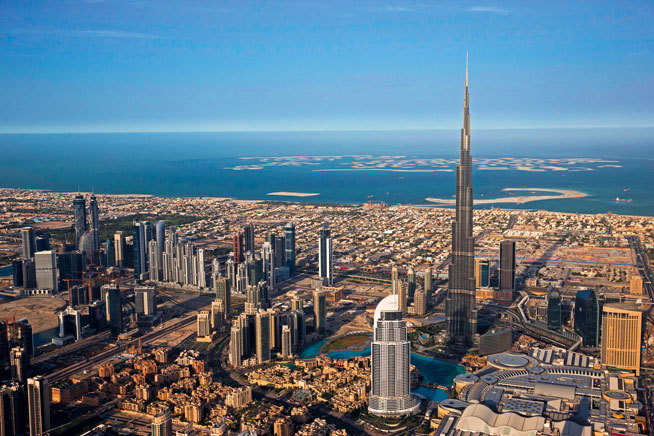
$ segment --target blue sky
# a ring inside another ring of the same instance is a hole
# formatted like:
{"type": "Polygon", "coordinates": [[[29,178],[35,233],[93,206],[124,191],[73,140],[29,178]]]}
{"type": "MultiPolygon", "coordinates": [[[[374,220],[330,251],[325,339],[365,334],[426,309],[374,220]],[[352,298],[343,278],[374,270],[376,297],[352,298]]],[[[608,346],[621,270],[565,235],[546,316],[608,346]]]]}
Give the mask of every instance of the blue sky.
{"type": "Polygon", "coordinates": [[[654,125],[654,14],[650,2],[610,1],[388,1],[296,0],[274,1],[61,0],[55,1],[0,1],[0,132],[48,132],[306,130],[445,129],[460,127],[466,50],[470,53],[470,85],[473,128],[578,127],[626,127],[654,125]]]}

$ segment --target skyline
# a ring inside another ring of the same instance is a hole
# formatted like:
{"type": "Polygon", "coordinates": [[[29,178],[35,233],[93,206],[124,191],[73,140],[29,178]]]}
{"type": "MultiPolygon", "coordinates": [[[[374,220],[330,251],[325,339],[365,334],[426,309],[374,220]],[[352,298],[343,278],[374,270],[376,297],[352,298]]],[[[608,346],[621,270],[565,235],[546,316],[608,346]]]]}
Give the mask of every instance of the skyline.
{"type": "Polygon", "coordinates": [[[172,3],[88,1],[71,1],[62,5],[53,3],[4,5],[5,13],[0,14],[0,34],[5,43],[0,49],[0,78],[5,104],[0,111],[0,133],[280,131],[445,130],[456,128],[460,93],[456,78],[461,76],[466,50],[470,51],[470,73],[475,82],[476,109],[472,116],[478,129],[652,127],[652,49],[651,8],[645,2],[583,4],[551,3],[546,7],[512,2],[448,2],[433,4],[413,1],[380,3],[339,1],[326,6],[302,2],[259,5],[255,3],[212,5],[202,3],[178,9],[172,3]]]}

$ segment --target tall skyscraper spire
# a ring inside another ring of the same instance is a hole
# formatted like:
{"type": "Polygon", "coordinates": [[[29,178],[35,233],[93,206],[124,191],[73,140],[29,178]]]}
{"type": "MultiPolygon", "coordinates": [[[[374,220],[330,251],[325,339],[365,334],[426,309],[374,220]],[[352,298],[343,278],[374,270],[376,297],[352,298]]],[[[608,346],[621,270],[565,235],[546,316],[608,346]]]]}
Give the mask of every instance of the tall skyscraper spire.
{"type": "Polygon", "coordinates": [[[461,130],[460,162],[457,166],[456,177],[456,215],[452,230],[452,261],[449,268],[449,281],[448,294],[446,302],[446,324],[450,342],[461,347],[470,347],[477,332],[477,314],[475,304],[474,249],[474,239],[472,234],[473,220],[473,190],[471,177],[472,167],[472,160],[470,154],[470,123],[468,81],[468,61],[466,55],[466,72],[463,119],[463,126],[461,130]]]}

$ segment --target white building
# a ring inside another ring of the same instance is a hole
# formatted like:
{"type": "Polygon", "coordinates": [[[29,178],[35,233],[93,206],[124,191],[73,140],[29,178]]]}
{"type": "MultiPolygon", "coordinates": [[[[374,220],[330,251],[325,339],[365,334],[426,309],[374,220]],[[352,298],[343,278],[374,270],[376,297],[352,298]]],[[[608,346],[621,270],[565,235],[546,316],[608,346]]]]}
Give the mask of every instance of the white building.
{"type": "Polygon", "coordinates": [[[58,290],[57,271],[56,254],[55,250],[36,252],[35,257],[36,283],[38,289],[49,289],[55,292],[58,290]]]}
{"type": "Polygon", "coordinates": [[[420,404],[417,398],[410,394],[410,343],[407,338],[407,329],[399,304],[398,295],[391,295],[384,298],[376,308],[374,316],[374,336],[372,344],[372,364],[371,387],[369,407],[369,412],[381,416],[399,416],[411,414],[418,410],[420,404]]]}

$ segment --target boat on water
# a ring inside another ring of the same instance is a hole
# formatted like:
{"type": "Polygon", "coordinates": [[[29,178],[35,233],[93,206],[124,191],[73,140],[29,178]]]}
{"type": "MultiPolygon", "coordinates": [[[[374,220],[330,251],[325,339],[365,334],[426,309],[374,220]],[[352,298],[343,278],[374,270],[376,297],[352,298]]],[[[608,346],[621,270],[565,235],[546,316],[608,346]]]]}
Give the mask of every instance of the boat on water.
{"type": "Polygon", "coordinates": [[[628,199],[617,197],[616,197],[614,201],[617,203],[626,202],[632,202],[632,199],[628,199]]]}

